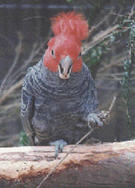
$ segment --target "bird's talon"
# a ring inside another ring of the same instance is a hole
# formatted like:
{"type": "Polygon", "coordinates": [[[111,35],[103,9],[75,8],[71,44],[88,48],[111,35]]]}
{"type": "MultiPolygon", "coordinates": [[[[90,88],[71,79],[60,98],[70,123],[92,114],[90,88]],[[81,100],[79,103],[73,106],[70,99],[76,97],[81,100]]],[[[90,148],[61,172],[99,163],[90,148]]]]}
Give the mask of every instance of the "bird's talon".
{"type": "Polygon", "coordinates": [[[101,118],[100,119],[100,115],[95,113],[92,113],[88,115],[88,127],[91,128],[102,127],[103,126],[103,122],[101,118]]]}
{"type": "Polygon", "coordinates": [[[67,142],[62,139],[61,140],[53,141],[55,142],[50,142],[51,147],[52,146],[55,146],[55,158],[57,158],[59,153],[63,151],[64,146],[68,145],[67,144],[67,142]]]}

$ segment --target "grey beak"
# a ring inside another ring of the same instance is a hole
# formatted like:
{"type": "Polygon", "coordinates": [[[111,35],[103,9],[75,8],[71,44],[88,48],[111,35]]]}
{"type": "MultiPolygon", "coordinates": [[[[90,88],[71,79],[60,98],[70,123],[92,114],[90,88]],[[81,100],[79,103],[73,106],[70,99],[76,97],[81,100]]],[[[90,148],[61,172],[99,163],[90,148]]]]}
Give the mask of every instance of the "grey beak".
{"type": "Polygon", "coordinates": [[[63,79],[67,79],[71,76],[70,75],[72,68],[72,58],[71,60],[70,56],[67,56],[61,60],[59,66],[58,67],[59,73],[59,77],[63,79]]]}

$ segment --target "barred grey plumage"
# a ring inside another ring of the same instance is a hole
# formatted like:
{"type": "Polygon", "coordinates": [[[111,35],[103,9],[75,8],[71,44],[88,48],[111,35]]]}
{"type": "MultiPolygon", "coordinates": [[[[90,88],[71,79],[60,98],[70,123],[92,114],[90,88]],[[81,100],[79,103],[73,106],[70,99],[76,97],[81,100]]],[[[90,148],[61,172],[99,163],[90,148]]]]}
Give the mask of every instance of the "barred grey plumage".
{"type": "Polygon", "coordinates": [[[81,138],[88,130],[88,122],[97,121],[100,123],[97,115],[96,114],[98,105],[97,94],[94,82],[88,68],[84,63],[81,71],[76,73],[72,72],[70,78],[66,80],[59,78],[58,72],[55,73],[48,70],[48,68],[44,66],[42,58],[39,63],[28,69],[28,71],[25,77],[22,89],[21,104],[21,116],[24,128],[31,141],[32,144],[47,145],[50,141],[54,141],[59,139],[63,139],[69,143],[69,144],[73,144],[81,138]],[[95,118],[90,117],[90,114],[95,112],[95,118]],[[36,144],[36,138],[39,141],[36,144]]]}

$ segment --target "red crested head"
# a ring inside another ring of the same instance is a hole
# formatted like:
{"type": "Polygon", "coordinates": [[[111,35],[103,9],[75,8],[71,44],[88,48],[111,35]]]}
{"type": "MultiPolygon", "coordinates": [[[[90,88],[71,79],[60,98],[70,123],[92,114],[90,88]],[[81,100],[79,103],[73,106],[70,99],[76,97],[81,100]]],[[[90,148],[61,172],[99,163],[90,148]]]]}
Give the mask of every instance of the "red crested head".
{"type": "Polygon", "coordinates": [[[61,13],[57,16],[51,19],[52,21],[52,30],[54,34],[54,37],[49,40],[48,44],[48,48],[45,53],[44,59],[44,63],[45,65],[50,71],[55,72],[59,71],[59,74],[60,78],[65,79],[69,78],[71,71],[74,72],[78,72],[80,71],[82,67],[81,48],[81,41],[87,38],[88,34],[88,25],[82,14],[80,14],[73,12],[69,12],[67,13],[61,13]]]}
{"type": "Polygon", "coordinates": [[[57,16],[51,19],[52,21],[52,30],[55,36],[56,35],[63,34],[68,35],[72,35],[79,41],[83,40],[88,37],[88,24],[86,20],[85,20],[83,15],[78,13],[73,12],[70,12],[66,13],[61,13],[57,16]]]}

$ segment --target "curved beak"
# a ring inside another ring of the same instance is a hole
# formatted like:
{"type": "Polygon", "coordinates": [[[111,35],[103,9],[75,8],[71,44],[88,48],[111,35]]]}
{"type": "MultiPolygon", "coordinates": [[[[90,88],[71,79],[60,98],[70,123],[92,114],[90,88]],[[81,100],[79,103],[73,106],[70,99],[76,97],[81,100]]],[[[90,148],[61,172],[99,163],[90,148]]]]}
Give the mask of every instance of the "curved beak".
{"type": "Polygon", "coordinates": [[[70,56],[67,56],[61,60],[58,66],[59,76],[61,79],[69,79],[72,68],[72,58],[71,60],[70,56]]]}

